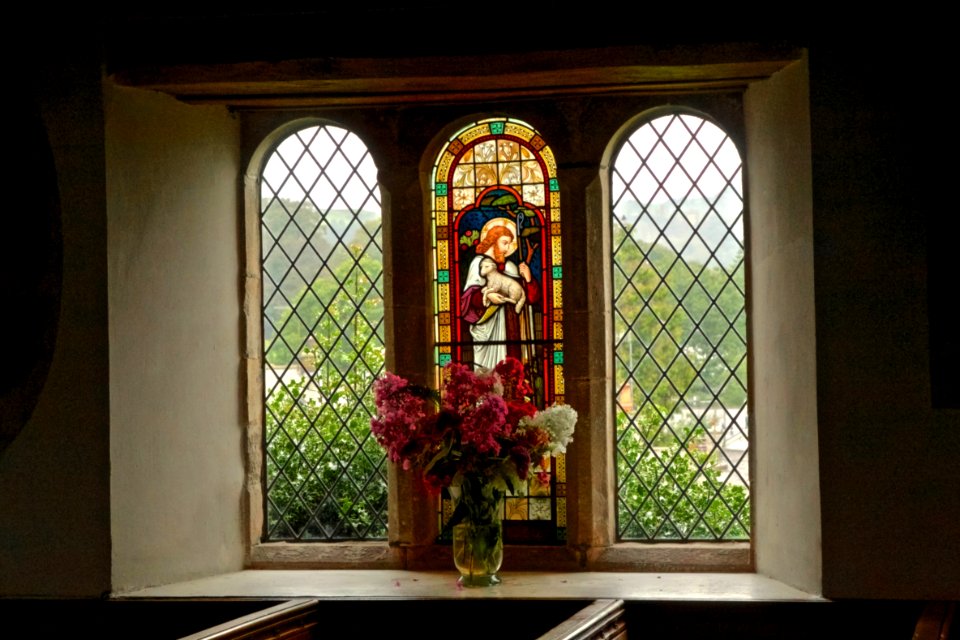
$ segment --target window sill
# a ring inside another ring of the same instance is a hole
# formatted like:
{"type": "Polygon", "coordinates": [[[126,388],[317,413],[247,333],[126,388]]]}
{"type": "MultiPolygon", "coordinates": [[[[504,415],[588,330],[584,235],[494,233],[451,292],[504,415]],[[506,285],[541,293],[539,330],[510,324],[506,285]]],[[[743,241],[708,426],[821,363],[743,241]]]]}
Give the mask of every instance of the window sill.
{"type": "Polygon", "coordinates": [[[485,589],[466,589],[457,585],[455,571],[358,570],[246,570],[183,582],[113,594],[114,599],[260,598],[269,599],[289,599],[303,597],[341,600],[370,599],[516,599],[520,600],[613,598],[628,601],[751,602],[811,602],[826,601],[820,596],[804,592],[772,579],[751,573],[671,573],[585,572],[502,572],[503,584],[485,589]]]}
{"type": "MultiPolygon", "coordinates": [[[[565,546],[507,545],[504,550],[504,566],[521,571],[541,571],[678,572],[721,572],[732,573],[753,571],[750,544],[745,542],[723,543],[621,543],[610,546],[581,549],[565,546]]],[[[249,568],[257,570],[312,569],[322,570],[335,569],[444,571],[451,567],[450,547],[445,545],[392,546],[382,542],[303,543],[274,542],[255,544],[251,550],[249,568]]]]}

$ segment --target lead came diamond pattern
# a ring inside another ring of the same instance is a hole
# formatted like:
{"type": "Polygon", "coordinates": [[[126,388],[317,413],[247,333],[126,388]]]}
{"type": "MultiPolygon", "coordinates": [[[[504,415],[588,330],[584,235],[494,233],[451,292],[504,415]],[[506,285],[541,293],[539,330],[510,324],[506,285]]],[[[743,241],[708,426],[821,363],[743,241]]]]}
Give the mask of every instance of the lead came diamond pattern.
{"type": "Polygon", "coordinates": [[[261,175],[261,225],[264,358],[264,397],[266,504],[265,540],[384,539],[387,525],[387,495],[385,455],[370,434],[369,421],[374,410],[371,387],[384,365],[381,212],[376,167],[365,145],[355,134],[338,127],[327,125],[304,128],[285,138],[268,158],[261,175]]]}
{"type": "Polygon", "coordinates": [[[618,510],[618,536],[624,540],[736,540],[749,538],[750,518],[747,425],[747,344],[744,275],[742,172],[740,154],[731,140],[717,125],[697,116],[676,114],[655,118],[635,130],[618,153],[611,176],[612,209],[618,510]]]}

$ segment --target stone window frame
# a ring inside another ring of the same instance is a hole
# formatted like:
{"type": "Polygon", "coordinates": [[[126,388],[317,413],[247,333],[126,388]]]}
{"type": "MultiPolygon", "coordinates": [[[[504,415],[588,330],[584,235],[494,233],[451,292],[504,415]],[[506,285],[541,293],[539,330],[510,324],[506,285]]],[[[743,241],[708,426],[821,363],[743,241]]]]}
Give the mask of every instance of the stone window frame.
{"type": "MultiPolygon", "coordinates": [[[[604,287],[587,287],[582,305],[564,314],[574,322],[569,332],[585,335],[584,349],[570,350],[568,367],[584,373],[568,376],[568,401],[581,411],[576,452],[568,460],[572,494],[578,496],[568,517],[572,524],[566,547],[507,547],[505,570],[690,571],[735,572],[762,570],[769,575],[796,575],[801,580],[819,574],[819,527],[816,442],[805,435],[815,420],[815,396],[809,391],[816,378],[798,387],[783,384],[783,346],[770,350],[771,341],[784,339],[766,328],[786,325],[791,342],[785,346],[807,366],[806,356],[812,353],[812,256],[803,258],[810,241],[809,126],[807,64],[805,58],[794,63],[784,78],[762,76],[755,90],[746,82],[741,87],[740,126],[723,128],[743,141],[752,136],[760,142],[745,149],[745,170],[774,186],[763,190],[747,188],[751,225],[762,229],[756,244],[745,230],[750,251],[759,246],[763,266],[786,240],[781,232],[783,213],[789,217],[800,267],[763,276],[764,295],[780,296],[777,282],[795,280],[800,289],[797,299],[749,310],[759,334],[751,328],[751,399],[762,398],[751,415],[763,419],[764,451],[759,450],[750,433],[754,460],[766,461],[752,485],[754,509],[752,543],[617,543],[614,537],[612,492],[601,488],[614,486],[612,455],[606,455],[608,438],[612,440],[612,379],[604,328],[607,323],[604,287]],[[779,466],[785,466],[801,480],[776,492],[765,491],[779,466]],[[798,445],[807,470],[796,463],[798,445]],[[763,372],[752,365],[759,359],[763,372]]],[[[605,220],[608,173],[613,141],[630,129],[630,122],[643,108],[601,109],[596,140],[586,140],[570,127],[575,115],[591,107],[589,97],[565,114],[519,101],[512,104],[439,106],[434,124],[445,127],[431,137],[408,135],[378,105],[351,109],[317,109],[318,113],[357,133],[368,144],[380,170],[384,210],[384,257],[388,283],[385,313],[388,367],[422,384],[431,382],[433,369],[428,313],[421,298],[393,300],[391,280],[414,279],[425,289],[430,285],[424,262],[394,260],[392,244],[410,241],[391,218],[423,221],[421,258],[427,255],[429,172],[440,143],[463,123],[491,115],[508,115],[525,120],[549,137],[560,159],[565,214],[577,211],[564,228],[564,256],[569,263],[582,262],[586,268],[568,276],[570,291],[603,279],[606,260],[587,260],[590,251],[602,252],[610,237],[601,224],[588,224],[587,220],[605,220]],[[598,159],[588,162],[565,151],[591,145],[598,159]],[[411,166],[411,147],[420,151],[420,167],[411,166]],[[419,335],[425,338],[419,348],[408,338],[419,335]],[[572,130],[570,144],[557,144],[572,130]],[[403,317],[402,331],[394,321],[396,314],[403,317]]],[[[390,469],[390,537],[386,543],[260,543],[256,512],[261,500],[257,465],[248,463],[248,568],[365,568],[450,569],[449,548],[433,544],[435,512],[406,475],[390,469]]],[[[251,168],[268,135],[281,135],[282,127],[295,127],[302,111],[257,112],[243,124],[242,164],[251,168]]],[[[643,93],[654,104],[691,102],[692,107],[720,119],[715,110],[694,104],[705,95],[694,91],[664,95],[643,93]]],[[[259,363],[251,358],[260,344],[248,335],[246,359],[249,380],[257,377],[259,363]]],[[[259,268],[245,275],[245,313],[260,313],[249,297],[259,268]]],[[[256,176],[245,175],[247,201],[256,176]]],[[[252,424],[246,443],[256,446],[257,434],[252,424]]],[[[262,401],[254,394],[248,394],[248,408],[262,401]]],[[[751,465],[751,474],[756,477],[759,465],[751,465]]],[[[246,234],[248,258],[252,242],[246,234]]]]}

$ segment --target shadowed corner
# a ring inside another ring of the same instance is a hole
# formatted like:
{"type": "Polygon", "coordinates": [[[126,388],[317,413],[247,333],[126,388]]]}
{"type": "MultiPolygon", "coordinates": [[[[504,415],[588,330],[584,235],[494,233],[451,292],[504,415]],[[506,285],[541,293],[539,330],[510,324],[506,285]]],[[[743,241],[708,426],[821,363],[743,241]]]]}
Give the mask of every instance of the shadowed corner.
{"type": "Polygon", "coordinates": [[[10,168],[10,183],[18,188],[7,191],[11,199],[4,223],[6,241],[0,256],[0,296],[5,305],[6,365],[0,372],[0,456],[15,439],[32,415],[49,372],[55,345],[60,308],[62,273],[62,248],[60,202],[53,156],[38,108],[31,100],[17,100],[13,108],[22,112],[16,119],[22,126],[13,128],[13,148],[21,152],[10,168]]]}

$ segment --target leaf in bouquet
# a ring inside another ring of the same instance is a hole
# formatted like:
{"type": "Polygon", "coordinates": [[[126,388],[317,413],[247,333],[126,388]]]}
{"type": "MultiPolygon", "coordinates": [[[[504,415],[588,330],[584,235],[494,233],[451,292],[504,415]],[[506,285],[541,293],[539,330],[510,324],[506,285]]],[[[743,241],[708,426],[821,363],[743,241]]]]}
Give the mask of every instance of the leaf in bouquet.
{"type": "Polygon", "coordinates": [[[446,536],[452,531],[453,527],[462,522],[466,518],[468,511],[463,501],[461,500],[455,502],[455,507],[450,517],[444,525],[441,532],[441,536],[446,536]]]}
{"type": "Polygon", "coordinates": [[[521,482],[519,478],[515,472],[509,473],[511,474],[505,476],[505,479],[508,485],[509,491],[511,495],[518,495],[521,490],[521,482]]]}
{"type": "Polygon", "coordinates": [[[403,390],[407,392],[415,397],[423,399],[431,399],[439,402],[439,392],[429,387],[415,384],[408,384],[403,390]]]}
{"type": "Polygon", "coordinates": [[[503,468],[489,481],[488,485],[491,489],[489,497],[494,501],[498,501],[504,497],[507,493],[516,494],[516,486],[514,482],[514,476],[507,468],[503,468]]]}
{"type": "Polygon", "coordinates": [[[453,446],[453,438],[448,436],[445,439],[439,450],[423,468],[423,472],[425,475],[429,473],[437,463],[449,455],[453,446]]]}

